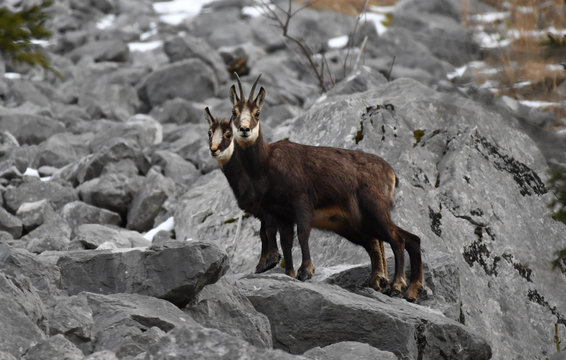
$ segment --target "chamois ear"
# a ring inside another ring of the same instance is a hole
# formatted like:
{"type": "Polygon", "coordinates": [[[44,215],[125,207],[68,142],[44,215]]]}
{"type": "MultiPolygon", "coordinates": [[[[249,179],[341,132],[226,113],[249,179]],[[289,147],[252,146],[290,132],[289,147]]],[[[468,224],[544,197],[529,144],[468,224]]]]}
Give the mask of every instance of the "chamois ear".
{"type": "Polygon", "coordinates": [[[264,88],[265,87],[261,87],[256,98],[255,98],[254,102],[258,108],[259,109],[261,109],[264,104],[264,103],[266,92],[264,88]]]}
{"type": "Polygon", "coordinates": [[[205,113],[205,117],[210,127],[214,122],[214,118],[210,112],[209,108],[207,107],[204,109],[205,113]]]}
{"type": "Polygon", "coordinates": [[[233,105],[235,105],[240,102],[240,100],[236,92],[235,84],[230,87],[229,95],[230,101],[231,101],[233,105]]]}

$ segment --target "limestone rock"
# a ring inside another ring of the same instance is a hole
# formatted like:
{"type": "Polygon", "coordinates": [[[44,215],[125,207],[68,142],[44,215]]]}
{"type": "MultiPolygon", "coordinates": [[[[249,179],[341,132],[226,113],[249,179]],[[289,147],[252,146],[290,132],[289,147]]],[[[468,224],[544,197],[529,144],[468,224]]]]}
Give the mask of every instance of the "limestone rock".
{"type": "Polygon", "coordinates": [[[122,252],[115,252],[99,250],[78,251],[60,254],[57,264],[61,272],[61,286],[70,294],[76,294],[82,291],[89,291],[104,294],[111,294],[123,292],[154,296],[168,300],[179,306],[185,305],[207,284],[216,282],[227,269],[227,256],[215,246],[209,244],[194,242],[181,243],[176,246],[159,250],[133,250],[122,252]]]}

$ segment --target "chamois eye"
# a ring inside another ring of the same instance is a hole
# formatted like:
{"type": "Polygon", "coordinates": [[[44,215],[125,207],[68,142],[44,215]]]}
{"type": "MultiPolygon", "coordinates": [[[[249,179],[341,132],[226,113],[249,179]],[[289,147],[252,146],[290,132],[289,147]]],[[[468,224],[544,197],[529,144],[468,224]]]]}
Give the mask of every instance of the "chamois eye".
{"type": "Polygon", "coordinates": [[[258,111],[255,113],[255,117],[258,118],[260,114],[260,111],[258,111]]]}
{"type": "Polygon", "coordinates": [[[208,136],[211,137],[212,137],[213,133],[212,130],[209,130],[208,132],[208,136]]]}
{"type": "Polygon", "coordinates": [[[235,110],[232,110],[232,116],[235,117],[237,116],[237,114],[235,110]]]}
{"type": "Polygon", "coordinates": [[[231,139],[232,135],[232,133],[226,133],[225,135],[226,139],[231,139]]]}

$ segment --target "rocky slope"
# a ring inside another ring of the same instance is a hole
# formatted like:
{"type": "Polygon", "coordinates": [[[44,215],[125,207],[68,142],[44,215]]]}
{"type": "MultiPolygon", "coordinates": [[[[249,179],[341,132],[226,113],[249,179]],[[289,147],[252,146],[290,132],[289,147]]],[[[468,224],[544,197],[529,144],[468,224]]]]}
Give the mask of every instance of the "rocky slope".
{"type": "Polygon", "coordinates": [[[566,332],[566,277],[549,266],[554,251],[564,246],[566,227],[550,218],[547,207],[553,196],[545,186],[549,161],[561,165],[563,155],[549,144],[548,137],[499,101],[479,92],[461,90],[445,78],[455,67],[480,55],[479,50],[459,21],[459,0],[403,0],[393,10],[393,21],[384,33],[372,23],[361,23],[352,38],[355,50],[367,35],[363,64],[342,66],[345,50],[332,48],[327,41],[352,32],[356,18],[307,9],[297,15],[292,26],[316,51],[325,51],[337,84],[322,96],[312,75],[267,19],[255,16],[247,1],[215,1],[198,13],[168,13],[160,2],[124,0],[94,0],[87,3],[59,0],[52,7],[54,37],[44,49],[63,77],[0,61],[0,174],[0,324],[0,359],[193,359],[337,359],[346,356],[362,359],[484,359],[495,358],[542,359],[554,353],[554,324],[558,321],[560,335],[566,332]],[[203,107],[210,106],[214,115],[229,115],[230,70],[237,64],[246,87],[260,72],[267,95],[261,127],[271,140],[287,138],[300,143],[341,147],[376,153],[391,163],[399,178],[393,217],[398,224],[421,237],[425,272],[425,290],[416,305],[366,288],[370,262],[364,250],[332,234],[314,231],[310,243],[317,274],[305,283],[286,277],[278,267],[262,275],[251,275],[259,257],[259,222],[239,210],[222,172],[208,154],[203,107]]]}

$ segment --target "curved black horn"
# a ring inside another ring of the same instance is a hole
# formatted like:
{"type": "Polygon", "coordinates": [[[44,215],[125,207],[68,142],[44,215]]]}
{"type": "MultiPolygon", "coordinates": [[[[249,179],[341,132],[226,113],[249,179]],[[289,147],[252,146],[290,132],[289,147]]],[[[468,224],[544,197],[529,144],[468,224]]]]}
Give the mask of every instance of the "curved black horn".
{"type": "Polygon", "coordinates": [[[262,75],[262,73],[260,73],[253,85],[250,92],[248,100],[251,101],[253,101],[253,97],[255,90],[256,86],[262,75]]]}
{"type": "Polygon", "coordinates": [[[242,85],[239,77],[237,73],[238,72],[235,72],[233,73],[237,81],[239,89],[240,95],[240,101],[243,101],[244,99],[244,95],[242,85]]]}

